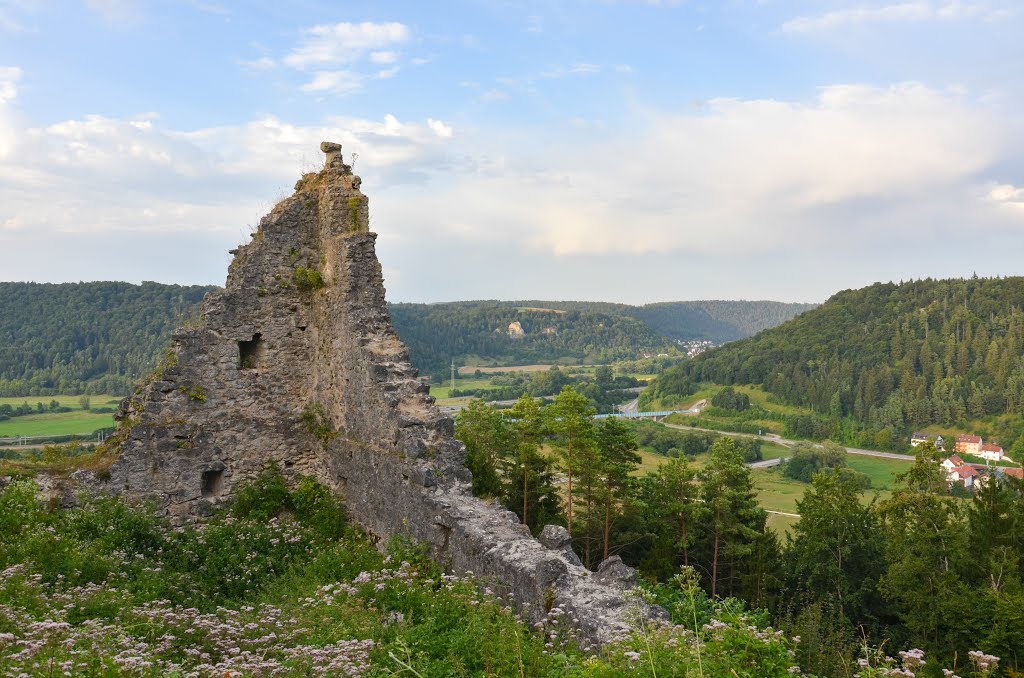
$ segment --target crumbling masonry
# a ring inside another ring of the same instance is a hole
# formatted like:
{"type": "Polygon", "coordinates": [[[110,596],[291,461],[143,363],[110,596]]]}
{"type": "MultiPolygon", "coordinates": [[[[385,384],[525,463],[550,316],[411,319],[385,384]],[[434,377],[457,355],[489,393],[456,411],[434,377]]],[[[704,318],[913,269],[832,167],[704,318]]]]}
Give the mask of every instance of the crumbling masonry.
{"type": "Polygon", "coordinates": [[[342,495],[351,516],[381,543],[398,534],[430,545],[432,556],[458,574],[470,571],[513,599],[534,620],[556,604],[578,621],[584,638],[601,643],[630,628],[636,604],[625,592],[635,583],[635,573],[613,557],[596,573],[589,573],[572,553],[563,528],[547,528],[539,543],[510,511],[471,496],[464,446],[453,438],[453,419],[438,410],[389,321],[374,234],[368,231],[368,204],[350,167],[343,163],[340,145],[324,142],[325,169],[301,177],[294,192],[262,219],[252,241],[235,251],[224,291],[206,297],[199,326],[176,330],[168,356],[156,375],[120,406],[119,454],[104,485],[108,491],[132,498],[155,498],[171,517],[181,522],[206,513],[273,460],[288,477],[311,474],[342,495]]]}

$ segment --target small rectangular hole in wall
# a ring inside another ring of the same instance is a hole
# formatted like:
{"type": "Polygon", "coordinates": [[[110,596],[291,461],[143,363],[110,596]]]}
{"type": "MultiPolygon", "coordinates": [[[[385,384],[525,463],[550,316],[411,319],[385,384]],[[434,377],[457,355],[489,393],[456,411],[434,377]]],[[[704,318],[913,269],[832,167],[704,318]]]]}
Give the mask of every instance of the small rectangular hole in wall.
{"type": "Polygon", "coordinates": [[[238,341],[239,355],[239,369],[253,369],[261,366],[265,349],[262,338],[260,333],[256,333],[250,341],[238,341]]]}
{"type": "Polygon", "coordinates": [[[202,472],[201,481],[201,493],[204,498],[216,497],[220,495],[223,487],[223,469],[218,470],[208,470],[202,472]]]}

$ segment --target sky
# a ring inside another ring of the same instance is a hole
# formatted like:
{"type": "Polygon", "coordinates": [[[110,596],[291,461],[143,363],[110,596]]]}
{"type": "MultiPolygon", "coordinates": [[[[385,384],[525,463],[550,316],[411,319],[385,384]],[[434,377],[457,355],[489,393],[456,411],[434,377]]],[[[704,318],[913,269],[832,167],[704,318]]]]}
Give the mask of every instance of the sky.
{"type": "Polygon", "coordinates": [[[465,299],[577,299],[639,303],[694,299],[767,299],[812,302],[878,281],[1024,274],[1024,4],[1021,0],[545,0],[363,1],[205,0],[0,0],[0,280],[65,281],[116,280],[223,285],[231,249],[239,244],[303,173],[321,167],[320,140],[338,141],[364,183],[389,300],[426,302],[465,299]]]}

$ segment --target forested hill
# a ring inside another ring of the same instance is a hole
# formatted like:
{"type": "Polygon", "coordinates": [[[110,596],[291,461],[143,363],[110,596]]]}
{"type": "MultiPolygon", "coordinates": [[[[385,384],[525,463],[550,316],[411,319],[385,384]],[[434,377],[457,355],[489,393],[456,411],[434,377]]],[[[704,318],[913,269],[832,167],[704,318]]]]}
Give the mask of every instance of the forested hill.
{"type": "MultiPolygon", "coordinates": [[[[720,347],[672,370],[659,387],[682,390],[691,382],[709,381],[724,384],[758,384],[787,403],[808,406],[823,416],[837,419],[847,417],[870,429],[900,431],[932,424],[953,425],[989,415],[1024,413],[1024,277],[986,279],[922,280],[898,284],[876,284],[866,288],[839,292],[818,308],[756,336],[720,347]]],[[[1004,445],[1013,442],[1004,437],[1020,433],[1012,426],[1001,431],[1004,445]]]]}
{"type": "MultiPolygon", "coordinates": [[[[808,309],[808,305],[773,302],[723,301],[674,302],[641,306],[597,302],[504,301],[471,301],[430,304],[390,304],[395,330],[409,346],[413,362],[424,374],[444,375],[453,359],[460,364],[477,359],[509,364],[579,360],[598,362],[637,358],[643,352],[667,352],[675,340],[706,339],[719,343],[748,335],[808,309]],[[511,323],[519,323],[522,334],[508,332],[511,323]]],[[[149,282],[137,286],[117,281],[61,284],[0,283],[0,397],[88,393],[125,394],[156,365],[175,327],[197,314],[203,295],[215,287],[167,285],[149,282]]]]}
{"type": "Polygon", "coordinates": [[[640,352],[665,350],[677,340],[706,339],[720,343],[747,336],[761,329],[778,324],[814,306],[766,301],[706,301],[661,303],[642,306],[597,302],[523,300],[519,301],[482,300],[429,304],[394,303],[389,307],[396,330],[409,347],[413,361],[420,369],[432,374],[441,374],[453,359],[458,363],[480,359],[516,364],[571,358],[595,362],[636,358],[640,352]],[[509,324],[520,323],[523,335],[509,334],[509,324]]]}
{"type": "Polygon", "coordinates": [[[142,375],[152,370],[169,341],[172,330],[198,311],[199,302],[212,287],[167,285],[148,282],[138,285],[119,282],[101,282],[54,284],[0,282],[0,396],[42,395],[85,392],[122,394],[128,392],[142,375]]]}
{"type": "Polygon", "coordinates": [[[817,307],[817,304],[789,303],[770,301],[741,301],[707,300],[703,301],[669,302],[655,303],[639,307],[630,307],[627,312],[634,317],[644,321],[657,331],[674,339],[707,339],[719,344],[753,335],[762,330],[776,326],[804,312],[817,307]]]}

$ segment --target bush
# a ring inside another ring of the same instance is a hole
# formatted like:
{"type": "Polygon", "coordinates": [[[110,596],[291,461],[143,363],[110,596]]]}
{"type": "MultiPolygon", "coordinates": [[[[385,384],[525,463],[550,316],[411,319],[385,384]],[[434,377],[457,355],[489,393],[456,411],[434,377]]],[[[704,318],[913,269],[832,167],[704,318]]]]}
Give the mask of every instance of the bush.
{"type": "Polygon", "coordinates": [[[728,386],[716,394],[711,400],[710,404],[715,407],[738,412],[744,411],[750,407],[750,400],[747,394],[735,391],[732,386],[728,386]]]}

